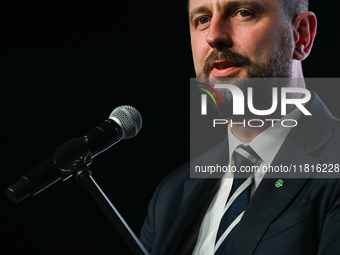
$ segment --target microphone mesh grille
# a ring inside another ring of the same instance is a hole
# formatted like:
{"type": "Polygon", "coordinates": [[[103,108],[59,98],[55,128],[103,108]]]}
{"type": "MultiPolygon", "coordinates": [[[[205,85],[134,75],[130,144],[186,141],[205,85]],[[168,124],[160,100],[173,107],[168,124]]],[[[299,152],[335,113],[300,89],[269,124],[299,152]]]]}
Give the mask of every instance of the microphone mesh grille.
{"type": "Polygon", "coordinates": [[[124,106],[120,106],[114,109],[110,115],[109,118],[114,120],[119,124],[123,131],[122,138],[123,139],[128,139],[136,136],[137,134],[140,130],[142,126],[142,118],[140,113],[134,107],[125,105],[124,106]]]}

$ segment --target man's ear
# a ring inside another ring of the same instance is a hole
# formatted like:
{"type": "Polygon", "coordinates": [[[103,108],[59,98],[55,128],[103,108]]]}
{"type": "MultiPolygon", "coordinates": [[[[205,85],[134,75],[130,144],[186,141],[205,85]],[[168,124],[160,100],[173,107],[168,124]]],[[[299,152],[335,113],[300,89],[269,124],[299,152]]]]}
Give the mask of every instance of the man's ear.
{"type": "Polygon", "coordinates": [[[317,26],[317,20],[315,14],[312,12],[306,12],[302,14],[301,14],[295,18],[294,23],[294,33],[295,47],[293,57],[296,60],[302,61],[303,60],[308,56],[311,50],[314,40],[316,34],[317,26]]]}

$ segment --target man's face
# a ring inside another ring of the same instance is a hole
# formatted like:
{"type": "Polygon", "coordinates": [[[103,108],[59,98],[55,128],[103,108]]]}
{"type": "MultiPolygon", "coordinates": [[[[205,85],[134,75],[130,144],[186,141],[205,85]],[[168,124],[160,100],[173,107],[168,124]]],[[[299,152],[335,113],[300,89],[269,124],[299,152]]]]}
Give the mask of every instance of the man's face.
{"type": "Polygon", "coordinates": [[[292,77],[292,71],[293,53],[294,47],[292,25],[285,16],[278,0],[190,0],[189,11],[189,16],[191,40],[194,64],[197,77],[204,78],[226,78],[273,77],[292,77]]]}

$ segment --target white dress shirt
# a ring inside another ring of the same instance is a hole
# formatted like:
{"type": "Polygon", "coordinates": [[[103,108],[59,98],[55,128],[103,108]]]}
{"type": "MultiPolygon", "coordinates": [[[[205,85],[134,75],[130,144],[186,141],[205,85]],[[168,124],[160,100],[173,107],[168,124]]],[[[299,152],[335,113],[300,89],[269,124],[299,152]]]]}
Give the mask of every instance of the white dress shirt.
{"type": "MultiPolygon", "coordinates": [[[[289,119],[298,120],[302,112],[296,107],[294,109],[272,126],[261,133],[248,144],[243,143],[233,135],[229,126],[228,129],[229,153],[230,165],[233,165],[232,155],[235,149],[241,145],[249,145],[260,157],[262,161],[259,163],[263,166],[267,166],[271,164],[289,132],[292,129],[281,125],[282,120],[289,119]]],[[[213,255],[216,236],[219,226],[220,221],[223,215],[225,205],[230,193],[233,181],[233,174],[227,172],[221,182],[220,187],[209,207],[204,217],[201,225],[197,242],[192,255],[213,255]]],[[[259,171],[253,174],[254,177],[251,189],[251,197],[252,197],[260,183],[264,175],[263,171],[259,171]]]]}

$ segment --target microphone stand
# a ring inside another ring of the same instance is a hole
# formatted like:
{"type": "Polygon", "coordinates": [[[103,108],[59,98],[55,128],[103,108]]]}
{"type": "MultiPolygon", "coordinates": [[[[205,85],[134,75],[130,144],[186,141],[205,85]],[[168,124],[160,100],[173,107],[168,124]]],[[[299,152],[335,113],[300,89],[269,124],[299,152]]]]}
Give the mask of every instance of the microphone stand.
{"type": "Polygon", "coordinates": [[[136,236],[111,202],[92,177],[92,173],[87,165],[81,165],[74,170],[74,176],[77,182],[85,186],[85,187],[90,193],[93,198],[108,218],[118,232],[132,251],[134,255],[149,255],[144,246],[136,236]]]}
{"type": "Polygon", "coordinates": [[[18,202],[29,196],[34,196],[52,184],[60,179],[65,180],[73,175],[78,183],[84,185],[94,199],[130,248],[134,255],[149,255],[145,248],[113,205],[92,177],[92,174],[88,166],[92,160],[92,156],[83,138],[75,138],[68,141],[56,149],[52,157],[49,158],[33,169],[22,176],[17,183],[14,184],[6,190],[8,198],[14,202],[18,202]]]}

